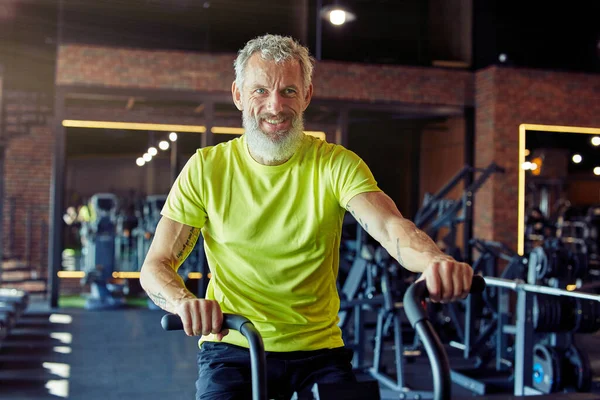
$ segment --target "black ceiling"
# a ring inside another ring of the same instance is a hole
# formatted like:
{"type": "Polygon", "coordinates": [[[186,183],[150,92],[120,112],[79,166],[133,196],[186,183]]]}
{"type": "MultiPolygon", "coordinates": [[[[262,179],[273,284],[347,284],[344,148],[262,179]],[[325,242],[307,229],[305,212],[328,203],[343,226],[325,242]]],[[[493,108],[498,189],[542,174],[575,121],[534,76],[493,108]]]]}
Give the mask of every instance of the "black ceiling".
{"type": "MultiPolygon", "coordinates": [[[[249,39],[267,32],[294,36],[309,45],[314,55],[316,40],[316,11],[318,0],[105,0],[101,1],[73,0],[62,0],[64,5],[64,40],[149,47],[173,48],[219,52],[235,52],[249,39]]],[[[479,66],[497,62],[498,53],[506,53],[511,63],[544,68],[598,70],[598,44],[600,40],[600,0],[582,0],[568,8],[563,4],[548,5],[550,2],[505,0],[473,0],[475,64],[479,66]]],[[[428,28],[428,15],[436,12],[436,3],[450,1],[458,6],[468,2],[456,0],[345,0],[345,4],[351,7],[357,17],[356,21],[336,28],[328,23],[322,23],[322,54],[324,59],[360,62],[431,65],[430,42],[437,31],[428,28]]],[[[323,5],[334,4],[337,0],[320,0],[323,5]]]]}
{"type": "MultiPolygon", "coordinates": [[[[235,52],[250,38],[267,32],[296,36],[315,52],[317,0],[0,0],[0,63],[4,65],[10,80],[9,85],[52,83],[55,48],[58,35],[58,5],[62,3],[62,41],[103,44],[103,45],[219,52],[235,52]]],[[[507,53],[509,63],[528,67],[599,72],[600,0],[584,0],[567,4],[536,1],[496,0],[473,0],[473,65],[476,69],[497,61],[499,53],[507,53]]],[[[338,28],[323,22],[322,45],[323,59],[347,61],[412,65],[431,65],[433,35],[437,34],[428,25],[427,15],[437,11],[437,5],[447,2],[463,5],[469,1],[453,0],[345,0],[357,15],[357,20],[338,28]]],[[[335,0],[322,0],[324,6],[335,0]]]]}

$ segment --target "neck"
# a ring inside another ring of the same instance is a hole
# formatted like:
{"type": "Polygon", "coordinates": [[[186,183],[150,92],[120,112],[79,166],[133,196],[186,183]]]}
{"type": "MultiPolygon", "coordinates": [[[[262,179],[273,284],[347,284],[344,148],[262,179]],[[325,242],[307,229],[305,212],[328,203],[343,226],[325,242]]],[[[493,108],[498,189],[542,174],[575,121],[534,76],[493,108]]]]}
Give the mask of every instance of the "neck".
{"type": "Polygon", "coordinates": [[[285,159],[280,160],[276,159],[274,160],[269,160],[262,157],[256,154],[249,147],[249,152],[251,156],[254,160],[260,164],[267,166],[275,166],[283,164],[288,161],[291,157],[291,156],[285,159]]]}

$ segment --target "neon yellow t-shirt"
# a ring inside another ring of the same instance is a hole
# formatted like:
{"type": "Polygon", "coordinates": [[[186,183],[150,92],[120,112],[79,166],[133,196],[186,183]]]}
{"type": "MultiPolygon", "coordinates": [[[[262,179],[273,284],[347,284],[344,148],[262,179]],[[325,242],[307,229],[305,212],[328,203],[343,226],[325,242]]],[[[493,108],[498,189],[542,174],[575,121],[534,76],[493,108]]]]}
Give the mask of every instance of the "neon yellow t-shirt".
{"type": "MultiPolygon", "coordinates": [[[[202,229],[206,254],[212,276],[207,291],[206,298],[217,300],[224,313],[242,314],[253,322],[262,336],[266,350],[275,352],[343,347],[341,331],[337,325],[340,302],[336,287],[342,221],[348,201],[357,194],[379,190],[370,170],[356,154],[340,146],[306,135],[301,147],[286,163],[276,166],[267,166],[257,163],[249,154],[244,136],[228,142],[198,150],[188,161],[173,186],[162,211],[163,216],[187,225],[202,229]]],[[[223,341],[248,348],[247,341],[238,332],[230,331],[223,341]]]]}

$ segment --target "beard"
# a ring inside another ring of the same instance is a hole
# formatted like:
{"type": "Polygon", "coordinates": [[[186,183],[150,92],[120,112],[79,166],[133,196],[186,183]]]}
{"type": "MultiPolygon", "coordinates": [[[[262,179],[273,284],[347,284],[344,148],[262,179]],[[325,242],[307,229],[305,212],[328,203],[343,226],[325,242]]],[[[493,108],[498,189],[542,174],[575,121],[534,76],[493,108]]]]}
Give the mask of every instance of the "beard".
{"type": "Polygon", "coordinates": [[[269,164],[278,164],[289,160],[300,146],[304,136],[304,132],[303,118],[301,114],[292,117],[291,125],[289,129],[284,131],[278,131],[273,135],[269,135],[262,131],[259,126],[259,120],[273,117],[269,115],[260,115],[255,117],[243,111],[243,123],[248,147],[252,155],[269,164]]]}

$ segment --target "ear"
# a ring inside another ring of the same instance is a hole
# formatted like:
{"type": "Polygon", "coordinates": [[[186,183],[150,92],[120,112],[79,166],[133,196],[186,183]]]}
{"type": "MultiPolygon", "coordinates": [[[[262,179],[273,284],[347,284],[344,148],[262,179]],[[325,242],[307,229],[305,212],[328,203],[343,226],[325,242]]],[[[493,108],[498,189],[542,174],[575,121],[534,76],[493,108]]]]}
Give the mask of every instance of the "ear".
{"type": "Polygon", "coordinates": [[[312,82],[309,86],[308,91],[307,89],[306,94],[304,100],[304,110],[306,110],[306,109],[310,103],[312,97],[313,91],[313,85],[312,82]]]}
{"type": "Polygon", "coordinates": [[[237,86],[235,81],[233,81],[232,86],[232,95],[233,101],[237,108],[241,111],[243,110],[243,106],[241,98],[241,94],[240,90],[237,86]]]}

